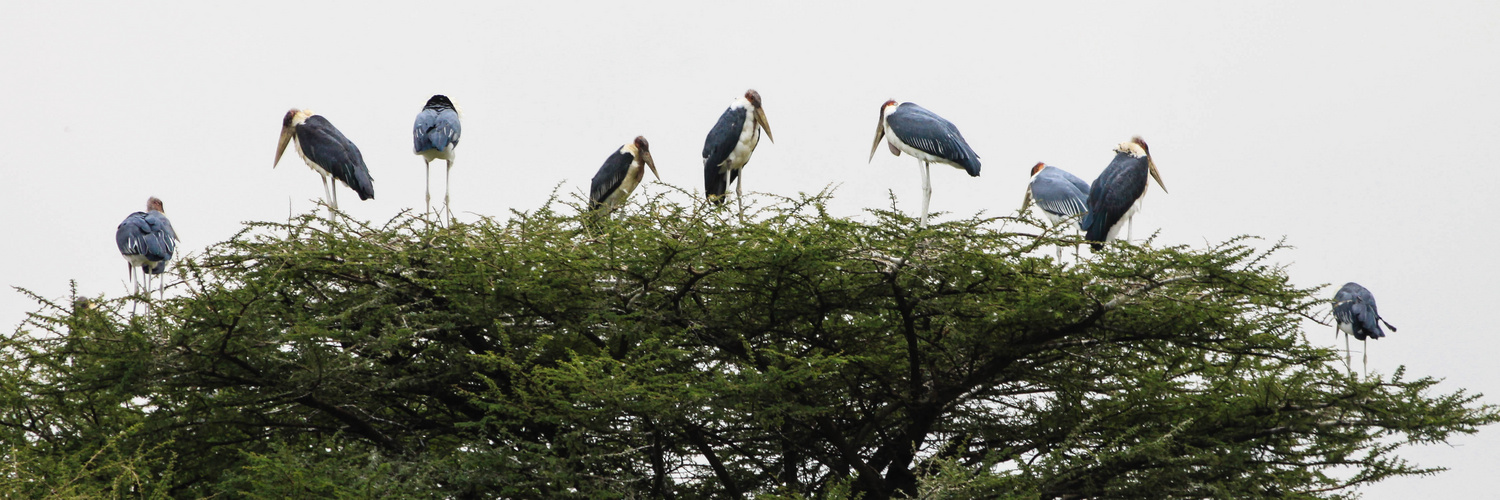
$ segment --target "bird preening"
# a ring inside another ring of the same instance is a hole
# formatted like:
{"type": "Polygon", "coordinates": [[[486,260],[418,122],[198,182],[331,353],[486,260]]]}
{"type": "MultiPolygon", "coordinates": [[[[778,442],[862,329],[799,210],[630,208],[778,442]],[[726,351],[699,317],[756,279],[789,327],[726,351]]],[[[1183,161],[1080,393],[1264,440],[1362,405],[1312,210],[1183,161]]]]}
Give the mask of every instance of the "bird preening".
{"type": "Polygon", "coordinates": [[[590,208],[606,214],[625,203],[628,197],[644,178],[645,169],[649,168],[659,182],[660,178],[649,149],[649,144],[643,136],[637,136],[634,140],[620,147],[606,159],[592,180],[590,192],[590,208]]]}
{"type": "Polygon", "coordinates": [[[358,148],[325,118],[308,110],[294,109],[288,111],[284,117],[273,169],[290,143],[294,143],[298,155],[316,172],[322,177],[326,199],[330,206],[330,210],[337,209],[336,184],[330,185],[330,177],[354,190],[363,201],[374,198],[373,182],[358,148]]]}
{"type": "MultiPolygon", "coordinates": [[[[117,227],[116,240],[118,250],[126,261],[134,293],[140,293],[143,280],[149,296],[150,277],[162,275],[167,270],[168,264],[175,253],[178,238],[170,222],[164,213],[163,201],[155,197],[150,197],[147,202],[145,212],[135,212],[126,217],[117,227]],[[139,280],[136,273],[137,269],[141,270],[139,280]]],[[[160,282],[159,287],[164,295],[164,282],[160,282]]]]}
{"type": "Polygon", "coordinates": [[[426,202],[427,211],[431,212],[430,162],[437,159],[444,159],[446,167],[444,210],[451,220],[452,215],[450,199],[451,181],[451,170],[455,157],[455,149],[459,142],[461,135],[460,114],[449,98],[443,95],[433,95],[416,117],[413,128],[414,154],[422,156],[426,165],[427,173],[423,176],[427,179],[426,202]]]}
{"type": "Polygon", "coordinates": [[[1115,157],[1090,186],[1087,202],[1088,212],[1082,223],[1092,250],[1100,250],[1104,243],[1115,239],[1122,225],[1127,226],[1127,240],[1131,239],[1133,231],[1133,216],[1139,209],[1149,183],[1148,176],[1156,181],[1163,191],[1167,192],[1144,140],[1137,136],[1115,147],[1115,157]]]}
{"type": "MultiPolygon", "coordinates": [[[[1344,333],[1346,340],[1346,365],[1348,361],[1348,337],[1352,337],[1366,343],[1368,339],[1377,339],[1387,336],[1381,328],[1382,323],[1393,332],[1397,331],[1396,327],[1385,321],[1379,314],[1375,299],[1369,290],[1355,282],[1348,282],[1335,293],[1332,311],[1336,324],[1336,333],[1344,333]]],[[[1366,365],[1369,358],[1366,351],[1364,358],[1366,365]]]]}
{"type": "Polygon", "coordinates": [[[705,190],[708,199],[722,205],[729,183],[735,183],[737,199],[742,195],[742,170],[748,162],[759,141],[760,130],[764,129],[766,137],[775,143],[763,108],[760,94],[751,88],[732,103],[721,115],[705,139],[702,155],[704,164],[705,190]]]}
{"type": "Polygon", "coordinates": [[[931,196],[930,163],[944,163],[964,170],[972,177],[980,176],[980,164],[978,155],[972,150],[954,125],[936,114],[910,102],[898,104],[895,100],[889,100],[882,104],[874,142],[870,154],[870,162],[884,137],[892,154],[898,156],[904,152],[922,161],[923,199],[920,225],[926,227],[931,196]]]}

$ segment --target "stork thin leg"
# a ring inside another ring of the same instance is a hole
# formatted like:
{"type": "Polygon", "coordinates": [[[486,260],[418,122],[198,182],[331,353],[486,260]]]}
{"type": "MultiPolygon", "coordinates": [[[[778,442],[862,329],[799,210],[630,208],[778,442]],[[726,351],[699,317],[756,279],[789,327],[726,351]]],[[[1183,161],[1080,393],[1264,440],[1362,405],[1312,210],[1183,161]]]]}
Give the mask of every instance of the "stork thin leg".
{"type": "Polygon", "coordinates": [[[1350,359],[1352,355],[1353,351],[1350,351],[1349,344],[1349,335],[1344,335],[1344,368],[1349,369],[1349,371],[1355,371],[1355,367],[1350,359]]]}
{"type": "Polygon", "coordinates": [[[930,164],[925,161],[922,164],[923,194],[924,196],[920,220],[920,227],[924,227],[927,225],[929,208],[931,194],[930,171],[930,164]]]}
{"type": "Polygon", "coordinates": [[[426,205],[425,213],[429,214],[431,213],[430,176],[430,161],[426,161],[426,172],[425,176],[426,186],[426,195],[425,199],[426,205]]]}
{"type": "Polygon", "coordinates": [[[1362,341],[1362,354],[1363,358],[1362,363],[1362,376],[1368,374],[1368,338],[1362,341]]]}
{"type": "Polygon", "coordinates": [[[322,180],[325,193],[325,205],[328,205],[330,218],[332,216],[332,209],[335,203],[333,200],[332,195],[329,189],[329,180],[327,176],[322,176],[321,179],[322,180]]]}
{"type": "Polygon", "coordinates": [[[447,169],[445,180],[445,186],[444,209],[448,217],[450,225],[451,225],[453,217],[453,213],[451,209],[450,199],[451,189],[451,173],[452,161],[449,160],[445,162],[447,169]]]}
{"type": "Polygon", "coordinates": [[[1128,242],[1132,241],[1133,237],[1133,216],[1127,222],[1127,237],[1126,241],[1128,242]]]}
{"type": "MultiPolygon", "coordinates": [[[[127,267],[132,288],[132,295],[139,293],[139,287],[135,272],[135,268],[136,267],[127,262],[127,267]]],[[[132,316],[136,315],[138,302],[132,297],[132,316]]]]}
{"type": "Polygon", "coordinates": [[[739,176],[735,179],[736,187],[736,196],[739,210],[743,216],[744,208],[742,196],[742,190],[743,172],[741,169],[739,176]]]}

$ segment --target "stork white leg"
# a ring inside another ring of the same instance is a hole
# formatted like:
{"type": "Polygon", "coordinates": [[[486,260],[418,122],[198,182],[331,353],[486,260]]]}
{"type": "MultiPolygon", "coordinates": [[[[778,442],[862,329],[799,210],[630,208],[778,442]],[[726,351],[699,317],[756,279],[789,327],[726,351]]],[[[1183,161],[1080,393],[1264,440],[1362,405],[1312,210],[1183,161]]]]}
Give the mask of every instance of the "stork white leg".
{"type": "Polygon", "coordinates": [[[1362,354],[1363,358],[1362,363],[1362,376],[1368,373],[1368,338],[1362,340],[1362,354]]]}
{"type": "Polygon", "coordinates": [[[742,191],[743,171],[741,170],[738,176],[735,181],[736,185],[736,192],[737,204],[742,215],[744,210],[742,195],[742,191]]]}
{"type": "Polygon", "coordinates": [[[334,210],[338,208],[337,194],[337,181],[330,181],[330,191],[332,195],[333,205],[334,210]]]}
{"type": "Polygon", "coordinates": [[[426,208],[424,213],[431,214],[430,175],[430,159],[425,163],[426,169],[425,179],[426,183],[426,196],[425,198],[426,208]]]}
{"type": "Polygon", "coordinates": [[[325,205],[328,205],[330,209],[330,218],[332,215],[333,199],[331,193],[329,189],[329,180],[327,176],[322,176],[321,179],[323,183],[325,198],[325,205]]]}
{"type": "Polygon", "coordinates": [[[1132,241],[1133,237],[1133,216],[1127,222],[1127,237],[1126,241],[1128,242],[1132,241]]]}
{"type": "MultiPolygon", "coordinates": [[[[128,262],[127,263],[127,267],[132,290],[131,294],[134,295],[138,292],[138,286],[135,273],[135,266],[128,262]]],[[[137,303],[132,297],[132,316],[136,315],[136,307],[137,303]]]]}
{"type": "Polygon", "coordinates": [[[1355,367],[1350,362],[1350,356],[1353,356],[1353,352],[1349,347],[1349,335],[1344,335],[1344,368],[1349,369],[1349,371],[1355,371],[1355,367]]]}
{"type": "Polygon", "coordinates": [[[451,189],[451,174],[452,160],[446,160],[446,164],[447,170],[445,180],[445,186],[444,209],[448,217],[450,225],[451,225],[453,217],[453,213],[451,209],[450,199],[451,189]]]}
{"type": "Polygon", "coordinates": [[[923,161],[922,166],[923,192],[924,196],[920,220],[920,226],[924,228],[927,224],[931,193],[930,174],[930,163],[923,161]]]}

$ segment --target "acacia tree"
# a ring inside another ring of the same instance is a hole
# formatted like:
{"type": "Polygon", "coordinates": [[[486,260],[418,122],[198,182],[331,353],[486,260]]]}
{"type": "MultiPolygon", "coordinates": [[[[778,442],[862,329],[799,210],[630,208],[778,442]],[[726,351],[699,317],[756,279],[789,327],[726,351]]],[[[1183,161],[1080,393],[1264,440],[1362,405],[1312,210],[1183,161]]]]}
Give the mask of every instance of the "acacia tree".
{"type": "Polygon", "coordinates": [[[1407,444],[1439,442],[1497,420],[1497,411],[1462,390],[1434,394],[1435,379],[1350,375],[1332,349],[1307,343],[1300,327],[1326,307],[1319,288],[1296,288],[1273,259],[1279,244],[1257,250],[1247,238],[1203,248],[1114,245],[1077,263],[1051,260],[1051,245],[1067,243],[1024,219],[974,217],[924,228],[895,211],[871,211],[871,223],[827,215],[820,197],[784,200],[751,215],[657,198],[608,220],[556,210],[558,203],[504,220],[442,227],[405,214],[380,227],[307,215],[286,223],[258,223],[179,266],[180,292],[138,317],[124,315],[123,298],[85,307],[50,303],[4,343],[0,427],[13,487],[57,491],[60,485],[120,496],[282,497],[299,495],[494,498],[925,497],[1098,498],[1340,498],[1386,477],[1434,472],[1402,460],[1395,452],[1407,444]]]}

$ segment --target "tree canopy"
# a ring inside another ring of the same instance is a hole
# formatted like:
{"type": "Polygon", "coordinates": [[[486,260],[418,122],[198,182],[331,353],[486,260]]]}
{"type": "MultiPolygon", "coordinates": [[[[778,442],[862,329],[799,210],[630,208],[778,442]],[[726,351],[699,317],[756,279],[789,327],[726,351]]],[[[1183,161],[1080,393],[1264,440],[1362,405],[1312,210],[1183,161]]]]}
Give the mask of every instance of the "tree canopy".
{"type": "Polygon", "coordinates": [[[128,296],[65,303],[37,297],[42,306],[0,348],[0,487],[35,497],[270,498],[305,496],[441,498],[1120,498],[1343,498],[1387,477],[1437,472],[1401,459],[1400,448],[1474,432],[1500,414],[1460,388],[1439,391],[1433,378],[1349,373],[1336,350],[1307,341],[1302,326],[1327,311],[1322,287],[1298,288],[1275,259],[1281,245],[1246,237],[1201,248],[1115,244],[1080,260],[1052,258],[1053,246],[1072,242],[1028,219],[978,216],[924,227],[896,211],[874,210],[861,220],[828,215],[822,196],[779,200],[752,213],[654,198],[598,218],[558,202],[508,218],[445,227],[406,213],[382,225],[308,214],[285,222],[248,223],[238,235],[178,264],[175,294],[131,316],[128,296]]]}

